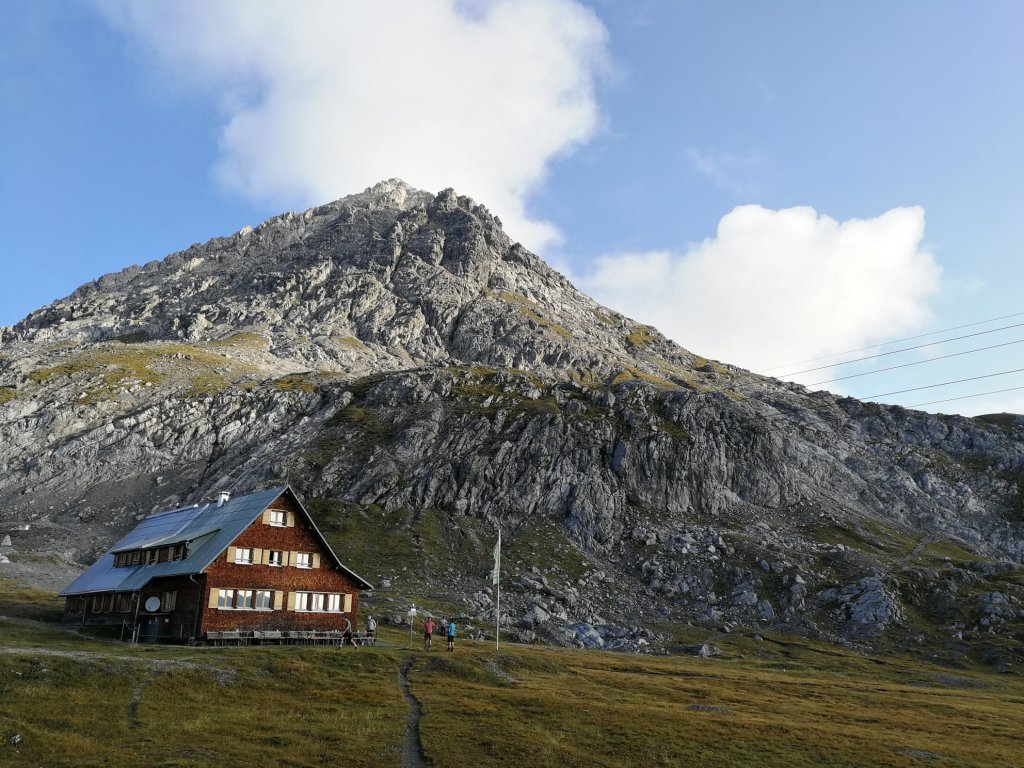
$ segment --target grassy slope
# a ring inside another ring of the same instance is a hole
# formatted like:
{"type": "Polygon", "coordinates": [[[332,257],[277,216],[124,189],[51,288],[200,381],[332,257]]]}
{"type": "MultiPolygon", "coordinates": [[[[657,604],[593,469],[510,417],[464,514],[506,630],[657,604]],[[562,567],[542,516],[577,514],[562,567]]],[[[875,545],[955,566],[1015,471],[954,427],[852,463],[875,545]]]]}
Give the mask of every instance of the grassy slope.
{"type": "Polygon", "coordinates": [[[113,766],[400,765],[406,710],[397,682],[398,668],[412,655],[411,689],[423,705],[422,743],[432,765],[629,766],[738,766],[755,764],[797,766],[1016,765],[1024,751],[1024,739],[1018,727],[1024,712],[1024,681],[979,670],[950,670],[899,658],[873,659],[802,640],[728,636],[716,640],[725,653],[720,659],[639,656],[508,645],[496,651],[492,644],[460,641],[455,655],[436,650],[428,654],[405,648],[405,633],[384,631],[391,647],[352,651],[318,648],[172,648],[135,646],[80,637],[39,619],[52,617],[53,597],[0,583],[0,727],[0,763],[13,766],[113,766]],[[8,744],[14,733],[23,736],[18,746],[8,744]]]}

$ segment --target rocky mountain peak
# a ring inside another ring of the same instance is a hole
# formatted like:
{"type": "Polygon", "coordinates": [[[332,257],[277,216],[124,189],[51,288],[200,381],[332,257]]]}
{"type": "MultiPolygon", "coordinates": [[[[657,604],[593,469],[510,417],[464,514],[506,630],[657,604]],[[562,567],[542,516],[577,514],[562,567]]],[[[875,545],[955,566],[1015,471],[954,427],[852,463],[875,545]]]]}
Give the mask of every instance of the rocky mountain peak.
{"type": "Polygon", "coordinates": [[[449,188],[433,195],[391,178],[352,196],[299,213],[285,213],[261,224],[146,264],[103,276],[0,333],[2,341],[101,341],[119,339],[214,341],[242,331],[266,338],[266,358],[291,370],[389,371],[419,364],[460,362],[560,371],[565,375],[586,375],[637,365],[655,375],[660,364],[685,365],[690,357],[655,333],[597,304],[503,232],[500,221],[483,206],[449,188]]]}
{"type": "Polygon", "coordinates": [[[209,498],[212,492],[290,483],[298,490],[343,559],[372,580],[395,585],[385,599],[426,598],[466,611],[467,623],[494,624],[493,599],[481,589],[497,524],[507,537],[506,575],[513,583],[502,618],[517,639],[634,648],[684,621],[724,629],[741,625],[942,653],[963,664],[967,647],[943,645],[951,635],[978,642],[1008,666],[1024,639],[1024,418],[937,416],[816,392],[696,357],[649,328],[602,307],[509,237],[487,209],[449,189],[432,195],[391,179],[350,197],[262,224],[96,280],[0,332],[0,518],[13,545],[0,553],[0,571],[55,586],[147,513],[209,498]]]}

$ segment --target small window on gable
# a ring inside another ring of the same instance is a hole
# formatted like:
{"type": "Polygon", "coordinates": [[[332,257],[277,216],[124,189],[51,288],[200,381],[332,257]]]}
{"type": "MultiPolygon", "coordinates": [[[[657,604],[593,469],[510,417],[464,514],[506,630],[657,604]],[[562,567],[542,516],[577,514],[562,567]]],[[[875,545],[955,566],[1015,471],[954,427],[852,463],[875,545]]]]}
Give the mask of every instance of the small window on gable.
{"type": "Polygon", "coordinates": [[[312,562],[312,554],[308,553],[296,553],[296,558],[295,563],[296,567],[308,569],[313,567],[312,562]]]}
{"type": "Polygon", "coordinates": [[[270,509],[268,516],[268,522],[271,526],[284,527],[286,526],[286,513],[284,510],[270,509]]]}
{"type": "Polygon", "coordinates": [[[267,564],[271,566],[282,566],[283,562],[282,551],[269,550],[267,564]]]}
{"type": "Polygon", "coordinates": [[[235,548],[235,558],[234,562],[237,564],[252,564],[253,560],[253,550],[250,548],[235,548]]]}

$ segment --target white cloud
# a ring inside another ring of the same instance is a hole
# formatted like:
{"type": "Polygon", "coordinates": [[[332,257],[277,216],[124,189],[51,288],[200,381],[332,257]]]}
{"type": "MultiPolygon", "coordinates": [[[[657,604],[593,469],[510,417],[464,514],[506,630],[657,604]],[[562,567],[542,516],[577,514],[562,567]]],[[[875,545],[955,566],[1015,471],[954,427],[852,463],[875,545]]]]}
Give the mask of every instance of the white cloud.
{"type": "Polygon", "coordinates": [[[593,271],[576,281],[600,301],[658,329],[695,353],[758,370],[876,343],[923,327],[932,317],[926,301],[939,289],[941,271],[931,254],[922,249],[924,210],[918,207],[892,209],[875,218],[838,222],[806,206],[774,211],[756,205],[739,206],[721,219],[716,236],[683,252],[658,251],[605,256],[597,260],[593,271]]]}
{"type": "Polygon", "coordinates": [[[593,86],[606,61],[606,32],[594,14],[574,0],[391,0],[382,3],[351,0],[263,0],[257,4],[246,0],[94,0],[99,11],[184,83],[217,94],[225,113],[216,178],[228,188],[253,199],[274,204],[303,206],[321,203],[394,176],[431,191],[450,186],[481,201],[502,218],[511,235],[537,250],[558,237],[552,224],[532,219],[525,209],[526,196],[542,182],[551,159],[590,139],[599,121],[593,86]]]}

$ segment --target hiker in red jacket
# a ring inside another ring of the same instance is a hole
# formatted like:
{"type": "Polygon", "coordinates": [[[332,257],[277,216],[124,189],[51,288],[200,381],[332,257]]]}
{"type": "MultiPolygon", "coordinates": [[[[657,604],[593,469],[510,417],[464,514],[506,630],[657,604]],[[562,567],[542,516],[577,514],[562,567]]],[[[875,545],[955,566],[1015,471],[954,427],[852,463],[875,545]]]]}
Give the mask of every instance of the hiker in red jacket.
{"type": "Polygon", "coordinates": [[[432,648],[432,635],[436,626],[432,617],[428,616],[424,623],[424,650],[428,650],[432,648]]]}

